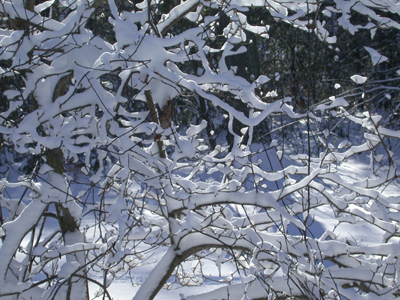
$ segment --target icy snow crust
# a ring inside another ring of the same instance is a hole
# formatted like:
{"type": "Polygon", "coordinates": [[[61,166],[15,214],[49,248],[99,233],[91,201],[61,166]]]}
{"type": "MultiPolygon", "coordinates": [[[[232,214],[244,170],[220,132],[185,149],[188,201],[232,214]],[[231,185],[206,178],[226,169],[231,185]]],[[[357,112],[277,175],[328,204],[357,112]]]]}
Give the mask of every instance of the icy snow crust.
{"type": "MultiPolygon", "coordinates": [[[[394,299],[399,286],[399,241],[400,201],[396,168],[399,160],[384,144],[385,138],[400,139],[400,132],[379,126],[380,117],[368,114],[350,115],[346,110],[347,102],[344,96],[324,99],[307,113],[296,113],[287,97],[267,103],[256,91],[270,79],[263,75],[251,82],[235,75],[235,69],[227,66],[225,58],[245,52],[246,30],[268,39],[268,27],[248,24],[245,13],[250,6],[267,7],[274,18],[310,32],[303,16],[316,10],[319,4],[312,1],[208,1],[188,0],[176,6],[156,23],[148,16],[156,10],[155,1],[144,1],[136,6],[139,11],[119,11],[113,0],[107,1],[113,16],[109,21],[115,30],[116,43],[112,45],[93,34],[84,26],[94,10],[90,1],[60,1],[70,11],[62,21],[42,17],[39,12],[54,4],[51,0],[35,6],[34,12],[26,10],[22,1],[2,1],[0,12],[12,19],[21,18],[39,29],[26,36],[23,30],[0,30],[1,60],[11,60],[11,65],[0,70],[3,77],[11,77],[24,73],[24,89],[4,92],[10,104],[8,110],[0,114],[6,121],[13,112],[23,110],[25,100],[33,96],[38,106],[23,116],[17,126],[11,121],[2,123],[0,131],[17,153],[41,155],[49,149],[61,149],[63,156],[76,161],[81,156],[85,160],[79,185],[66,173],[60,174],[47,163],[44,156],[31,172],[18,177],[12,167],[0,182],[3,194],[0,200],[5,219],[0,228],[0,298],[64,299],[68,292],[71,299],[83,299],[88,280],[90,297],[109,297],[140,300],[173,298],[179,293],[183,299],[245,299],[311,295],[333,299],[394,299]],[[134,99],[163,109],[169,100],[191,92],[224,111],[228,119],[228,131],[235,136],[232,149],[222,143],[211,150],[204,141],[207,124],[205,120],[183,129],[172,123],[168,129],[150,120],[150,111],[129,111],[123,89],[127,86],[138,91],[134,99]],[[252,143],[253,128],[267,118],[279,114],[298,121],[301,130],[306,130],[306,121],[316,126],[324,121],[325,115],[356,124],[359,133],[354,141],[333,140],[329,131],[317,134],[324,150],[317,154],[298,153],[275,140],[269,146],[252,143]],[[210,6],[223,11],[230,19],[223,31],[224,41],[219,49],[211,47],[213,37],[210,28],[216,26],[218,15],[202,16],[202,8],[210,6]],[[78,229],[62,234],[56,220],[66,216],[56,210],[61,207],[69,212],[78,229]],[[193,28],[177,33],[170,30],[181,16],[196,24],[193,28]],[[106,89],[101,77],[113,73],[121,80],[118,88],[106,89]],[[224,94],[247,105],[249,116],[235,109],[224,100],[224,94]],[[181,66],[194,60],[201,66],[194,74],[181,66]],[[216,70],[209,65],[211,53],[219,53],[216,70]],[[233,130],[233,118],[244,124],[240,135],[233,130]],[[63,80],[65,92],[55,96],[63,80]],[[98,166],[93,168],[92,157],[97,158],[98,166]],[[40,56],[47,52],[46,61],[40,56]]],[[[376,10],[398,14],[399,6],[393,0],[380,7],[370,1],[336,1],[323,14],[341,13],[338,24],[353,34],[359,30],[371,30],[372,37],[376,24],[354,25],[350,22],[351,9],[367,15],[383,28],[400,28],[399,23],[377,14],[376,10]]],[[[337,39],[318,21],[313,31],[323,43],[334,44],[337,39]]],[[[374,65],[384,62],[385,58],[372,48],[366,48],[374,65]]],[[[351,78],[355,84],[368,84],[367,77],[355,74],[351,78]]]]}

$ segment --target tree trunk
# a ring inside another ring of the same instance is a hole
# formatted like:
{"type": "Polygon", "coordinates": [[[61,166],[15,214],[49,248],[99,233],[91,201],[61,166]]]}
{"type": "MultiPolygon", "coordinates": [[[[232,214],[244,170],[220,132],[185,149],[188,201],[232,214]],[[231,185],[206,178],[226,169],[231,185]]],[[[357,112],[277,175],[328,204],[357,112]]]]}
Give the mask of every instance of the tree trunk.
{"type": "MultiPolygon", "coordinates": [[[[82,209],[74,200],[69,197],[70,193],[66,177],[64,175],[64,156],[61,148],[54,149],[47,149],[45,154],[46,156],[47,164],[54,170],[49,172],[49,181],[50,185],[55,187],[65,193],[65,200],[60,198],[60,202],[55,204],[56,208],[59,225],[62,233],[65,245],[72,245],[78,243],[84,243],[85,239],[84,235],[79,229],[78,218],[82,209]]],[[[69,280],[66,295],[66,300],[76,300],[74,299],[84,300],[89,299],[88,282],[83,277],[86,277],[86,270],[85,265],[86,259],[84,251],[78,253],[66,255],[67,263],[77,262],[81,266],[81,270],[75,274],[82,276],[82,277],[72,277],[69,280]]],[[[65,90],[68,82],[72,77],[72,72],[59,80],[54,90],[52,98],[53,102],[59,97],[65,94],[65,90]]]]}

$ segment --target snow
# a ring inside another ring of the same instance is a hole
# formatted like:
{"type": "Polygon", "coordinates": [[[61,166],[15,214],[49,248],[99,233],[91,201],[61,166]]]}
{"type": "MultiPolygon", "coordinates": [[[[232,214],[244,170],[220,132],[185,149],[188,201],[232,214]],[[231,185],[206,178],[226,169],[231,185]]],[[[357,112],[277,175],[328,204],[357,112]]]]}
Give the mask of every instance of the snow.
{"type": "MultiPolygon", "coordinates": [[[[253,24],[247,14],[253,7],[267,7],[275,22],[282,21],[316,36],[324,47],[338,42],[329,23],[318,19],[304,21],[310,13],[317,14],[319,3],[299,1],[181,1],[164,14],[160,14],[161,1],[143,1],[129,11],[121,11],[119,3],[109,0],[111,30],[116,34],[113,46],[101,37],[94,37],[87,24],[95,9],[86,1],[59,1],[66,9],[55,21],[38,13],[53,6],[52,0],[36,5],[33,12],[25,9],[23,1],[3,1],[0,12],[10,19],[20,18],[30,24],[32,30],[0,30],[2,69],[3,78],[19,77],[24,87],[7,86],[3,94],[10,102],[0,127],[6,149],[36,160],[26,173],[16,160],[2,166],[0,248],[0,298],[8,293],[19,293],[20,298],[60,298],[69,289],[73,299],[86,299],[86,274],[89,278],[89,297],[102,296],[104,287],[116,299],[209,299],[218,298],[241,299],[266,298],[285,294],[297,297],[312,289],[315,298],[344,296],[350,299],[379,298],[379,292],[392,299],[399,284],[398,269],[400,202],[396,169],[398,149],[387,147],[400,137],[399,131],[384,127],[384,118],[371,112],[351,112],[354,93],[345,83],[332,83],[339,94],[325,96],[306,113],[291,105],[292,99],[275,84],[287,80],[283,71],[246,79],[236,76],[240,67],[230,66],[229,58],[245,53],[250,46],[249,35],[257,35],[257,39],[268,39],[269,26],[253,24]],[[164,107],[170,101],[180,103],[201,101],[206,103],[210,116],[201,111],[190,112],[188,124],[178,124],[164,107]],[[83,173],[74,177],[55,170],[48,149],[59,149],[60,161],[69,157],[83,173]],[[252,135],[266,120],[271,140],[257,145],[252,135]],[[342,123],[351,124],[348,138],[334,129],[342,123]],[[225,115],[228,126],[216,134],[213,127],[225,115]],[[218,145],[211,150],[207,131],[212,131],[218,145]],[[371,286],[367,292],[347,287],[360,283],[371,286]],[[174,26],[182,20],[191,24],[186,31],[174,26]],[[222,133],[232,135],[233,144],[229,145],[222,133]],[[288,130],[292,124],[299,131],[298,137],[288,130]],[[218,23],[220,15],[226,17],[223,26],[218,23]],[[161,119],[170,118],[168,126],[162,125],[161,119]],[[136,112],[138,101],[146,108],[136,112]]],[[[394,20],[378,15],[379,11],[397,12],[397,6],[389,2],[379,7],[371,1],[337,0],[322,13],[351,34],[368,29],[373,38],[375,28],[400,28],[394,20]],[[351,24],[352,9],[372,19],[365,26],[351,24]]],[[[365,46],[374,67],[388,59],[375,50],[365,46]]],[[[356,74],[349,78],[357,85],[365,84],[369,78],[356,74]]]]}
{"type": "Polygon", "coordinates": [[[330,100],[332,101],[329,105],[325,104],[318,105],[316,108],[316,110],[320,110],[322,111],[328,109],[337,107],[341,106],[345,107],[349,105],[347,101],[344,98],[340,97],[334,97],[334,96],[329,99],[330,100]]]}
{"type": "Polygon", "coordinates": [[[352,81],[353,81],[357,84],[364,84],[367,80],[368,78],[367,77],[356,74],[357,75],[354,75],[350,77],[352,81]]]}
{"type": "Polygon", "coordinates": [[[388,61],[388,58],[382,55],[377,51],[372,48],[365,46],[364,47],[368,52],[371,58],[371,59],[373,66],[374,66],[383,62],[388,61]]]}

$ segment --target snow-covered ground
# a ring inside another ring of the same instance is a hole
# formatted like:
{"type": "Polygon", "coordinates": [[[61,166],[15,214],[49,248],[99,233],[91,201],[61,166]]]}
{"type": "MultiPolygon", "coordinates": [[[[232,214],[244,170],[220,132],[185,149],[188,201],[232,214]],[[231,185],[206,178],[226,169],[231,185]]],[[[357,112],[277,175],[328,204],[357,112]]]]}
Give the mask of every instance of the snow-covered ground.
{"type": "MultiPolygon", "coordinates": [[[[214,263],[206,260],[202,268],[203,274],[207,276],[203,278],[203,284],[199,286],[188,286],[178,287],[172,284],[167,288],[162,289],[156,297],[155,300],[175,299],[179,300],[188,298],[194,300],[210,299],[207,297],[218,297],[219,294],[222,299],[226,294],[226,290],[229,286],[230,300],[242,299],[243,294],[243,290],[240,284],[240,279],[237,273],[231,279],[230,274],[236,271],[233,269],[226,269],[222,268],[222,273],[219,277],[218,269],[214,263]],[[197,295],[217,290],[218,289],[225,292],[208,294],[190,297],[192,295],[197,295]],[[234,283],[237,285],[229,285],[234,283]]],[[[328,206],[323,206],[312,209],[311,214],[314,221],[309,229],[315,237],[320,237],[325,231],[330,231],[336,234],[339,239],[347,240],[352,240],[356,243],[361,245],[370,246],[381,242],[384,232],[372,225],[366,222],[360,221],[355,224],[343,223],[339,222],[335,215],[334,211],[328,206]]],[[[113,299],[124,300],[131,299],[135,294],[155,265],[162,257],[166,248],[159,248],[150,254],[148,261],[142,265],[133,269],[130,273],[123,276],[117,279],[108,287],[108,291],[113,299]]],[[[361,161],[352,158],[342,164],[337,172],[346,179],[350,183],[362,180],[370,176],[369,166],[367,161],[361,161]]],[[[400,195],[400,190],[399,183],[395,181],[386,187],[384,192],[387,196],[400,195]]],[[[262,291],[262,287],[255,281],[247,292],[250,298],[258,296],[257,290],[262,291]]],[[[90,287],[91,298],[94,298],[95,292],[98,288],[91,282],[90,287]]],[[[263,167],[266,169],[272,169],[264,160],[263,167]]],[[[92,277],[100,281],[103,279],[94,277],[92,277]]]]}

